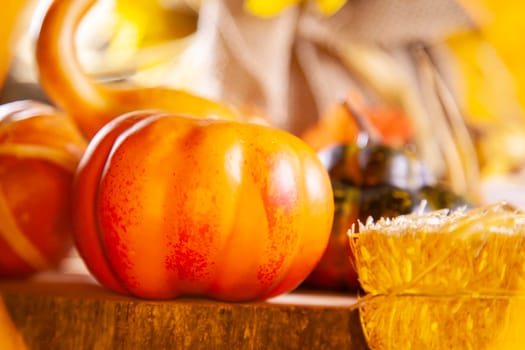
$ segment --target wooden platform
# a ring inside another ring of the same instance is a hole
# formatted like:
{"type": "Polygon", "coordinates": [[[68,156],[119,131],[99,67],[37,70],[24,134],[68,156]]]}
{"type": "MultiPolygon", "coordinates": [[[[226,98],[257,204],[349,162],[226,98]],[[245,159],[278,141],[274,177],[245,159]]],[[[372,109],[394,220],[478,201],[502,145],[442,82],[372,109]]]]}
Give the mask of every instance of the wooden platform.
{"type": "Polygon", "coordinates": [[[42,275],[29,281],[0,281],[0,291],[11,317],[30,349],[156,349],[266,349],[368,349],[360,325],[358,312],[352,308],[357,299],[351,295],[298,291],[263,302],[245,303],[227,303],[195,298],[183,298],[170,301],[148,301],[117,295],[99,286],[89,276],[80,274],[42,275]]]}

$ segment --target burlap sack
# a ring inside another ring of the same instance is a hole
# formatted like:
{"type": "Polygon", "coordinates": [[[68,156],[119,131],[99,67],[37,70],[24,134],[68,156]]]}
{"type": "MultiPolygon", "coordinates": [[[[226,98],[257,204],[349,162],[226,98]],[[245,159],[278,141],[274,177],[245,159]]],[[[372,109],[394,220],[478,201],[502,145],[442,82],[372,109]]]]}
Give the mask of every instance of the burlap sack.
{"type": "Polygon", "coordinates": [[[209,0],[201,3],[199,35],[209,43],[203,51],[207,63],[203,86],[207,87],[206,94],[265,116],[273,125],[299,135],[323,115],[327,108],[346,96],[351,89],[357,89],[372,103],[396,104],[406,110],[416,129],[416,142],[418,150],[438,177],[448,172],[456,191],[460,193],[470,192],[478,177],[475,155],[454,98],[454,75],[447,61],[447,50],[441,45],[447,36],[459,30],[473,28],[475,23],[466,10],[453,0],[386,1],[382,0],[351,0],[333,16],[323,17],[311,6],[292,6],[272,18],[260,18],[246,11],[241,0],[209,0]],[[447,105],[443,107],[443,92],[447,95],[447,105]]]}
{"type": "MultiPolygon", "coordinates": [[[[298,133],[315,119],[333,102],[348,93],[348,89],[358,83],[365,91],[373,88],[348,56],[352,56],[352,48],[372,50],[387,61],[383,66],[394,62],[394,72],[382,72],[410,82],[410,68],[413,64],[409,53],[411,44],[421,44],[431,47],[439,43],[453,31],[475,25],[465,10],[453,0],[434,1],[430,0],[410,1],[351,0],[333,16],[323,17],[309,6],[291,6],[275,17],[259,18],[245,11],[242,0],[210,1],[202,2],[200,34],[213,38],[209,53],[212,81],[217,97],[238,105],[254,105],[267,115],[275,125],[298,133]]],[[[387,85],[392,78],[382,77],[387,85]]]]}

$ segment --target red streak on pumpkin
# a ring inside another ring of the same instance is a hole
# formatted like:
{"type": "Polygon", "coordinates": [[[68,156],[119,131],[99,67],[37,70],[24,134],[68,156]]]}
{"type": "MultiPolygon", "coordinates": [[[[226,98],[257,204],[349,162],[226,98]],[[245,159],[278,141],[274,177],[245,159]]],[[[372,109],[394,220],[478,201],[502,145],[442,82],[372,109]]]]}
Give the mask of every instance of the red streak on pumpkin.
{"type": "Polygon", "coordinates": [[[209,232],[209,226],[207,224],[198,228],[196,233],[192,233],[185,230],[180,231],[178,235],[178,241],[169,245],[173,253],[167,256],[165,260],[165,266],[167,270],[176,272],[179,278],[183,280],[197,281],[207,278],[209,273],[208,268],[208,258],[206,253],[208,249],[200,242],[195,242],[195,235],[199,235],[201,237],[209,232]]]}
{"type": "Polygon", "coordinates": [[[286,257],[293,249],[296,244],[298,235],[293,218],[293,209],[296,205],[298,199],[297,188],[295,181],[294,170],[286,160],[280,160],[268,162],[268,166],[271,170],[271,177],[267,178],[262,190],[266,211],[268,225],[270,245],[266,251],[267,263],[259,267],[257,274],[258,281],[265,287],[272,285],[282,272],[283,267],[286,257]]]}
{"type": "MultiPolygon", "coordinates": [[[[132,176],[133,172],[124,167],[117,166],[121,162],[113,162],[115,170],[109,173],[103,180],[102,185],[104,192],[104,199],[100,201],[100,227],[104,227],[105,242],[102,242],[112,268],[120,278],[121,281],[126,281],[127,288],[138,288],[140,284],[136,276],[131,272],[134,265],[133,260],[129,254],[132,249],[127,242],[128,231],[133,225],[136,218],[134,206],[140,206],[140,202],[135,194],[134,199],[129,196],[134,193],[133,188],[136,179],[132,176]],[[123,183],[109,174],[117,174],[122,171],[130,175],[128,179],[123,183]]],[[[115,157],[119,157],[118,152],[115,157]]]]}

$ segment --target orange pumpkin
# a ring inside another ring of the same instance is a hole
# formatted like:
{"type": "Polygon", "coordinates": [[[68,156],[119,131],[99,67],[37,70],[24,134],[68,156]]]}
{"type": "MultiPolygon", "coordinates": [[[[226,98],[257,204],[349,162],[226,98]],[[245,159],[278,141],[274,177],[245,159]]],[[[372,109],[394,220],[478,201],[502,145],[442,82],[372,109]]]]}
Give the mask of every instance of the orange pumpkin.
{"type": "Polygon", "coordinates": [[[56,266],[72,246],[71,191],[74,171],[87,144],[70,119],[48,106],[33,101],[17,101],[0,106],[0,277],[22,277],[56,266]]]}
{"type": "MultiPolygon", "coordinates": [[[[350,144],[355,143],[358,135],[362,130],[344,103],[338,103],[329,108],[317,122],[305,130],[301,137],[306,142],[316,150],[320,150],[326,147],[342,144],[350,144]]],[[[412,138],[412,127],[411,122],[407,115],[400,109],[396,107],[383,105],[373,106],[368,106],[357,93],[353,93],[348,99],[377,131],[382,143],[389,146],[398,147],[410,142],[412,138]]]]}
{"type": "Polygon", "coordinates": [[[239,118],[237,113],[224,104],[213,101],[179,90],[160,87],[141,87],[132,85],[128,83],[112,84],[104,84],[96,81],[86,73],[77,58],[76,52],[75,39],[78,26],[91,7],[95,4],[97,0],[54,0],[43,18],[36,44],[36,58],[40,84],[46,93],[56,105],[72,116],[85,135],[90,138],[105,124],[121,114],[138,110],[155,109],[204,117],[217,117],[223,119],[235,120],[239,118]]]}
{"type": "Polygon", "coordinates": [[[75,197],[74,221],[76,245],[88,268],[101,283],[114,290],[144,298],[163,299],[186,295],[202,295],[217,299],[233,301],[263,299],[287,292],[298,286],[316,266],[328,242],[333,218],[333,195],[329,177],[314,151],[298,138],[286,132],[264,126],[217,120],[192,118],[152,112],[135,112],[117,118],[100,130],[91,142],[79,166],[74,187],[75,197]]]}

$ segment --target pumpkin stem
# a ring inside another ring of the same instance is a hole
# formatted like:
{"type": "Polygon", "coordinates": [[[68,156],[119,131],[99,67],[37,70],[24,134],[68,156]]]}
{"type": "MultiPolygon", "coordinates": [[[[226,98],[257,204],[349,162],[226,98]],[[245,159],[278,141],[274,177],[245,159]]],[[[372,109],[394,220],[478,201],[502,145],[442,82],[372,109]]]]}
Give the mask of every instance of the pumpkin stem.
{"type": "Polygon", "coordinates": [[[376,128],[364,114],[360,109],[355,106],[355,104],[348,99],[345,99],[342,103],[342,105],[353,119],[356,123],[359,129],[356,143],[361,147],[371,144],[379,144],[381,141],[381,136],[376,128]]]}

